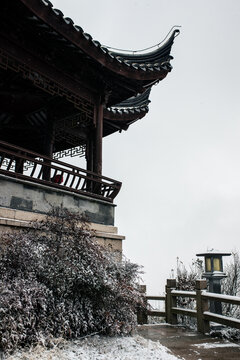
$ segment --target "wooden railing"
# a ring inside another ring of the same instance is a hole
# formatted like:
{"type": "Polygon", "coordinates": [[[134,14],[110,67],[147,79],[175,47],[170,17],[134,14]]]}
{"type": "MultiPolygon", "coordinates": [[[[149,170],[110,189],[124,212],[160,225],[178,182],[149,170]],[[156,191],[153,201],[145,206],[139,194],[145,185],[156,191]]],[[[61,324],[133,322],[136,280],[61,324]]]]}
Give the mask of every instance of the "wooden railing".
{"type": "MultiPolygon", "coordinates": [[[[158,309],[150,309],[152,310],[148,310],[147,313],[148,316],[152,316],[165,317],[166,312],[165,311],[161,311],[158,309]]],[[[165,303],[165,296],[146,296],[146,299],[149,300],[160,301],[164,301],[165,303]]]]}
{"type": "Polygon", "coordinates": [[[12,145],[2,141],[0,141],[0,173],[8,176],[25,180],[65,190],[95,198],[102,199],[111,203],[121,189],[121,182],[105,177],[61,161],[50,158],[33,152],[23,148],[12,145]]]}
{"type": "MultiPolygon", "coordinates": [[[[153,316],[162,317],[166,318],[166,311],[161,311],[158,309],[154,309],[147,304],[147,310],[142,310],[144,309],[139,310],[137,314],[137,320],[138,324],[144,324],[148,323],[148,316],[153,316]]],[[[146,295],[146,285],[140,285],[140,292],[144,294],[146,303],[149,301],[153,300],[159,302],[164,302],[165,308],[166,310],[166,296],[152,296],[146,295]]]]}
{"type": "MultiPolygon", "coordinates": [[[[147,310],[147,312],[138,315],[139,323],[143,324],[147,322],[147,316],[157,316],[164,317],[167,323],[174,324],[178,323],[177,315],[189,316],[197,319],[197,330],[202,333],[208,333],[210,328],[209,322],[214,322],[235,328],[240,329],[240,319],[217,314],[209,311],[209,301],[215,301],[222,302],[236,305],[240,305],[240,297],[207,292],[207,284],[206,280],[197,280],[196,282],[195,291],[188,291],[176,290],[176,279],[168,279],[166,287],[166,296],[146,296],[146,301],[151,300],[158,300],[165,301],[165,311],[163,312],[155,310],[147,310]],[[177,306],[177,297],[196,299],[196,305],[194,309],[177,306]]],[[[146,287],[142,287],[142,292],[146,292],[146,287]]]]}

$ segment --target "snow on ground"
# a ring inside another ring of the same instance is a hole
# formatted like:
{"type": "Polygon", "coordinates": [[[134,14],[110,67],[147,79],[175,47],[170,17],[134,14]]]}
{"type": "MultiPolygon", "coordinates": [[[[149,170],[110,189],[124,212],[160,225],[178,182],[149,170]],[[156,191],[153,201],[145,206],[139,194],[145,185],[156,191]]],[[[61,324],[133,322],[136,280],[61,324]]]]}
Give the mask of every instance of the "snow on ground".
{"type": "Polygon", "coordinates": [[[230,347],[240,347],[239,345],[234,343],[228,342],[221,343],[219,342],[215,342],[211,343],[207,343],[195,344],[192,346],[196,346],[198,348],[210,349],[214,348],[218,348],[225,347],[223,348],[230,347]]]}
{"type": "Polygon", "coordinates": [[[95,335],[96,336],[70,342],[65,341],[61,341],[51,349],[47,350],[41,346],[36,347],[30,351],[26,352],[20,352],[6,358],[6,360],[114,360],[178,360],[180,359],[169,353],[169,350],[158,342],[154,342],[150,340],[147,340],[140,336],[136,335],[132,337],[106,337],[95,335]]]}

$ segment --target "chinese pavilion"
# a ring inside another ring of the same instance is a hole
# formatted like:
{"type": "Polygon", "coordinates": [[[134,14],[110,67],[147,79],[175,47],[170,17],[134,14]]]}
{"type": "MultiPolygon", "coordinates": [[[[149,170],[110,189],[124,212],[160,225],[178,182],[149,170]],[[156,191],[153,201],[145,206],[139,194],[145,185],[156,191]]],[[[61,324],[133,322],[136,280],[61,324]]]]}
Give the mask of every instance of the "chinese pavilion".
{"type": "Polygon", "coordinates": [[[149,96],[152,86],[165,78],[171,70],[170,60],[172,59],[170,52],[175,37],[179,31],[175,29],[158,48],[149,52],[119,52],[103,46],[57,9],[47,0],[1,0],[0,7],[0,185],[0,226],[27,226],[26,222],[35,217],[44,216],[52,207],[61,205],[73,211],[78,210],[85,212],[96,229],[101,232],[100,238],[121,240],[114,227],[114,209],[113,200],[119,191],[122,184],[102,175],[102,138],[118,131],[126,130],[132,123],[141,118],[148,112],[149,96]],[[86,170],[58,160],[67,155],[72,156],[86,156],[86,170]]]}

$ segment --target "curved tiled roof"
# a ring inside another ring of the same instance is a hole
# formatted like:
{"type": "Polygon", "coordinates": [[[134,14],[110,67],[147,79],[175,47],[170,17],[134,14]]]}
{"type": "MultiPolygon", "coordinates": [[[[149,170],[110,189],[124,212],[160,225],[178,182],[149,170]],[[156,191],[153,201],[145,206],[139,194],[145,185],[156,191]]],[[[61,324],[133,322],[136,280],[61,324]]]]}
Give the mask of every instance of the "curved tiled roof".
{"type": "Polygon", "coordinates": [[[171,49],[174,39],[179,32],[179,30],[174,30],[165,42],[155,50],[144,54],[140,54],[135,52],[131,53],[124,53],[109,49],[97,41],[92,39],[91,35],[85,33],[81,27],[75,24],[72,19],[68,17],[64,17],[63,13],[59,10],[54,8],[52,3],[48,0],[20,0],[33,13],[47,24],[58,33],[71,42],[70,46],[75,46],[104,66],[113,71],[129,78],[140,80],[160,80],[164,78],[171,69],[170,61],[172,58],[170,54],[171,49]]]}
{"type": "Polygon", "coordinates": [[[150,102],[149,97],[151,89],[152,88],[148,88],[145,92],[134,97],[132,97],[120,103],[108,108],[104,109],[104,137],[116,131],[127,130],[129,126],[134,122],[144,117],[149,110],[148,105],[150,102]]]}
{"type": "Polygon", "coordinates": [[[33,54],[37,54],[37,59],[43,55],[46,64],[54,65],[57,70],[57,75],[64,73],[64,83],[67,89],[70,81],[76,82],[75,87],[70,87],[70,93],[81,87],[81,95],[86,92],[86,99],[92,101],[91,96],[98,90],[106,105],[104,112],[104,125],[103,134],[106,136],[116,131],[126,130],[130,124],[146,115],[150,101],[149,97],[152,85],[165,78],[172,68],[170,62],[173,58],[170,54],[174,40],[180,30],[171,30],[164,41],[154,47],[139,51],[124,51],[108,47],[95,40],[79,26],[75,24],[71,18],[67,17],[59,10],[54,8],[53,4],[48,0],[2,0],[1,7],[8,12],[2,11],[2,19],[8,19],[9,24],[6,31],[12,26],[19,25],[17,29],[19,34],[23,29],[25,37],[31,40],[25,45],[30,47],[33,54]],[[36,46],[31,46],[36,43],[36,46]]]}
{"type": "Polygon", "coordinates": [[[120,103],[106,109],[105,113],[107,117],[107,112],[114,114],[134,114],[138,115],[141,111],[147,113],[148,111],[148,105],[150,102],[149,97],[151,89],[152,88],[148,88],[145,92],[134,97],[132,97],[120,103]]]}
{"type": "Polygon", "coordinates": [[[124,52],[111,51],[110,53],[120,62],[126,63],[138,70],[147,71],[156,71],[154,70],[160,71],[163,69],[169,71],[172,69],[170,63],[168,62],[174,58],[170,54],[171,48],[173,44],[174,38],[179,34],[179,30],[175,29],[169,37],[163,44],[153,51],[146,53],[141,54],[140,52],[136,51],[128,52],[122,53],[124,52]]]}

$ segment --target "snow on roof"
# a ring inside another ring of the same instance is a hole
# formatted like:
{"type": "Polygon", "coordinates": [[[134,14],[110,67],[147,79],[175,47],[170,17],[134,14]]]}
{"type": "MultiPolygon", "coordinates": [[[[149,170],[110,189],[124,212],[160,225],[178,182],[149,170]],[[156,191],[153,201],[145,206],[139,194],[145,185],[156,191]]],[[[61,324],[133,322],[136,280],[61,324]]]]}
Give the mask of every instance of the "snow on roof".
{"type": "Polygon", "coordinates": [[[228,252],[216,250],[214,249],[210,249],[212,250],[208,250],[204,252],[196,254],[196,256],[202,256],[213,255],[228,256],[232,255],[233,254],[228,252]]]}

